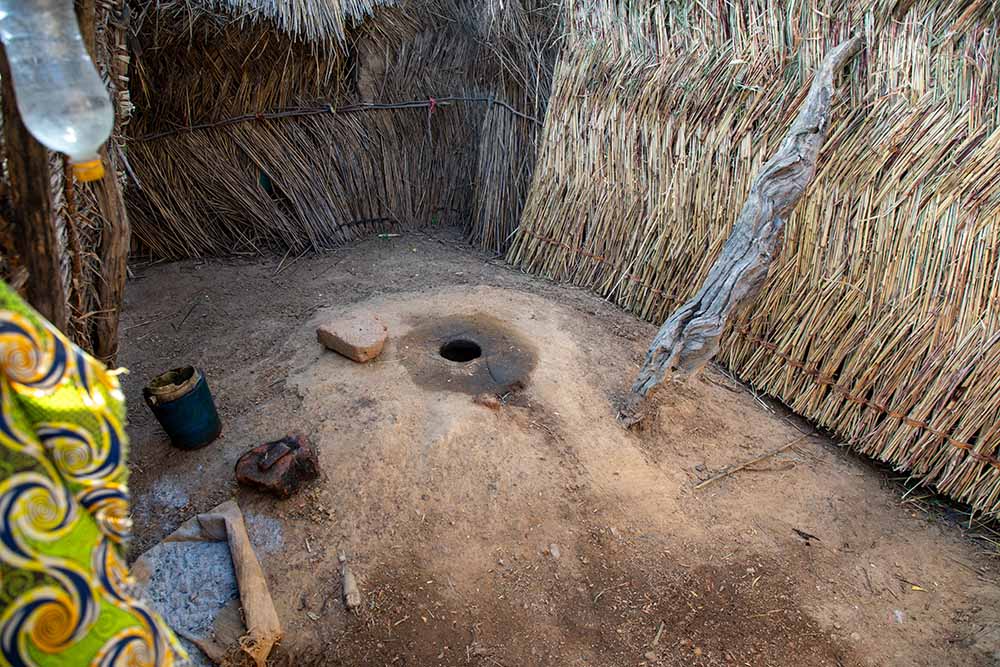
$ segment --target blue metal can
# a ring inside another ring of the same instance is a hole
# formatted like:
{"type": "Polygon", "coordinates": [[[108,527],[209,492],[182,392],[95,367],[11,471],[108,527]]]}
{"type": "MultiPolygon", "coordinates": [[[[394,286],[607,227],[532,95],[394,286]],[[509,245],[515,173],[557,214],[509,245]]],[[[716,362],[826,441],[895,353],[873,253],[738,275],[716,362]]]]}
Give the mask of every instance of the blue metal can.
{"type": "Polygon", "coordinates": [[[210,389],[203,373],[194,367],[189,366],[171,370],[156,377],[144,388],[143,395],[146,403],[171,440],[171,444],[179,449],[194,450],[208,445],[220,435],[222,426],[210,389]]]}

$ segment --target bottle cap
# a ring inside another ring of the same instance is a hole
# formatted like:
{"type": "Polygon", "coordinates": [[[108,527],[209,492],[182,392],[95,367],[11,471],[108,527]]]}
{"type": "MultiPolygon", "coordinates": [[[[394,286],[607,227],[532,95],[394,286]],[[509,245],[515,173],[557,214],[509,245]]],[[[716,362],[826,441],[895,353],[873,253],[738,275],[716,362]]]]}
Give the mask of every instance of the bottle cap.
{"type": "Polygon", "coordinates": [[[104,169],[102,161],[98,159],[75,163],[72,164],[74,177],[79,181],[84,182],[88,182],[101,179],[104,175],[104,169]]]}

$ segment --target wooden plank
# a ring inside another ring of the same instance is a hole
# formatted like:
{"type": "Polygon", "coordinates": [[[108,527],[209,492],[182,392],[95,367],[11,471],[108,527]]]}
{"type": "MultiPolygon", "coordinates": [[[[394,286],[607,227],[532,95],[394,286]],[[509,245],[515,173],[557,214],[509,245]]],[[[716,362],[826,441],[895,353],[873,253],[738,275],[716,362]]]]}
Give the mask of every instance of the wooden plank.
{"type": "Polygon", "coordinates": [[[253,660],[257,667],[264,667],[272,648],[283,636],[281,624],[267,585],[267,579],[252,547],[241,512],[236,502],[231,500],[219,506],[210,512],[198,516],[198,522],[206,534],[224,536],[229,545],[238,584],[241,603],[248,632],[240,642],[242,650],[253,660]]]}

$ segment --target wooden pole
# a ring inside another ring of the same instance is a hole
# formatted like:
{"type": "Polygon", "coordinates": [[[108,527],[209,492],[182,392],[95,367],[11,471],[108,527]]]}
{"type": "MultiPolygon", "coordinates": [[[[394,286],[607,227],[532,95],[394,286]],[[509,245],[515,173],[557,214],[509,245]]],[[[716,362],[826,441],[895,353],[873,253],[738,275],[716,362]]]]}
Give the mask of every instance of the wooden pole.
{"type": "MultiPolygon", "coordinates": [[[[96,312],[92,319],[91,337],[94,355],[108,365],[115,365],[118,354],[120,310],[123,299],[127,273],[127,259],[129,246],[130,228],[123,197],[115,166],[106,147],[99,153],[105,165],[105,173],[102,179],[90,185],[102,220],[100,241],[97,251],[101,267],[101,275],[96,285],[96,312]]],[[[97,63],[96,42],[96,0],[78,0],[76,6],[82,36],[92,59],[97,63]]]]}
{"type": "Polygon", "coordinates": [[[96,64],[96,0],[76,0],[75,5],[81,36],[87,48],[93,62],[96,64]]]}
{"type": "Polygon", "coordinates": [[[120,311],[123,300],[127,274],[127,260],[129,247],[130,227],[120,186],[114,164],[109,158],[107,150],[103,149],[100,154],[106,165],[105,177],[93,185],[99,209],[104,222],[98,252],[102,268],[102,278],[97,285],[97,312],[95,316],[92,336],[95,356],[110,366],[115,365],[118,352],[120,311]]]}
{"type": "Polygon", "coordinates": [[[9,64],[5,52],[0,46],[0,74],[2,89],[3,132],[6,145],[7,173],[10,189],[14,242],[22,264],[29,274],[24,296],[38,312],[63,332],[68,332],[67,306],[60,263],[60,247],[52,204],[48,151],[29,134],[17,111],[9,64]]]}

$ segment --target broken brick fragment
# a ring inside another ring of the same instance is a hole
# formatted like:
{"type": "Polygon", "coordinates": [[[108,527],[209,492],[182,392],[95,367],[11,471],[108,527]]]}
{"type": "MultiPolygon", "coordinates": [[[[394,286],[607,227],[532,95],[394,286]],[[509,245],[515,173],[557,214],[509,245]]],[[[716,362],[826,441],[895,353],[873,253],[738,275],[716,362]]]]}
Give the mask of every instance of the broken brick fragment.
{"type": "Polygon", "coordinates": [[[257,446],[243,454],[236,463],[235,472],[237,481],[246,486],[270,493],[280,498],[288,498],[298,492],[303,485],[319,477],[319,467],[317,454],[303,435],[293,434],[282,439],[257,446]]]}
{"type": "Polygon", "coordinates": [[[380,355],[388,338],[387,327],[374,313],[364,312],[325,323],[317,328],[317,338],[325,347],[359,363],[365,363],[380,355]]]}

